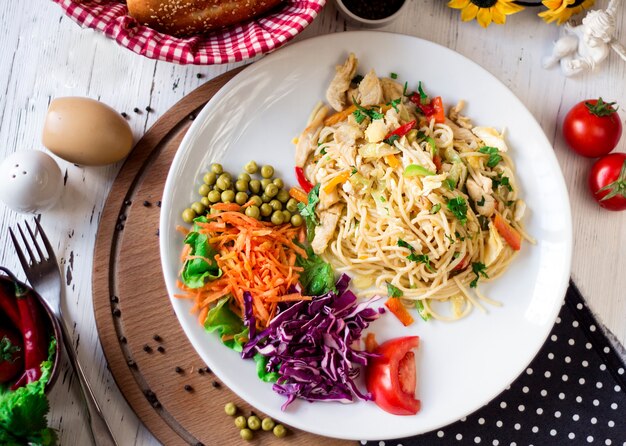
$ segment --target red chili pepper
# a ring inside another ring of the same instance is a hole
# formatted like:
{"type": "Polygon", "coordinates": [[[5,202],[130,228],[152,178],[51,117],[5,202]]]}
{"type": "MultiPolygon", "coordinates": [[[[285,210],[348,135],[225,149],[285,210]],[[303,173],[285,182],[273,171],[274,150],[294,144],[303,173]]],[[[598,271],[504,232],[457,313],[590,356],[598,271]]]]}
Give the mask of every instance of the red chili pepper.
{"type": "Polygon", "coordinates": [[[21,327],[19,313],[15,297],[8,294],[3,286],[0,286],[0,308],[7,316],[13,324],[16,329],[19,329],[21,327]]]}
{"type": "Polygon", "coordinates": [[[410,101],[414,103],[424,114],[428,118],[434,118],[436,123],[445,123],[445,112],[442,100],[440,96],[434,98],[427,104],[422,104],[421,99],[418,93],[414,93],[410,98],[410,101]]]}
{"type": "Polygon", "coordinates": [[[413,120],[399,127],[395,130],[389,133],[385,138],[386,139],[387,139],[394,135],[401,137],[407,134],[410,130],[414,128],[417,122],[416,120],[413,120]]]}
{"type": "Polygon", "coordinates": [[[15,286],[15,297],[17,300],[17,308],[19,313],[20,329],[22,334],[24,349],[24,373],[11,388],[12,391],[31,382],[37,381],[41,376],[41,363],[47,359],[48,355],[48,341],[45,335],[46,323],[41,314],[41,306],[35,295],[28,289],[24,288],[8,270],[1,268],[1,270],[7,273],[15,286]]]}
{"type": "Polygon", "coordinates": [[[301,187],[307,194],[313,189],[314,185],[309,182],[306,177],[302,168],[300,167],[295,167],[296,176],[298,182],[301,187]]]}

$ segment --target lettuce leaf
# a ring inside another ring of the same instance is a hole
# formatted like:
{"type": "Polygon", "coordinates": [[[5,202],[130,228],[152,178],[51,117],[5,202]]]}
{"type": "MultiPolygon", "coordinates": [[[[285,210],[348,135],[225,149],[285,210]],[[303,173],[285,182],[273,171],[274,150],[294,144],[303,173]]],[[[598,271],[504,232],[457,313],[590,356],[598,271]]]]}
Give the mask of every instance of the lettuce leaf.
{"type": "Polygon", "coordinates": [[[199,288],[205,285],[207,280],[214,280],[222,276],[222,272],[215,260],[215,256],[217,252],[210,244],[206,235],[198,232],[199,228],[196,223],[199,222],[207,222],[206,216],[195,218],[193,230],[185,237],[184,243],[191,246],[191,250],[190,255],[203,257],[185,261],[181,277],[184,284],[190,288],[199,288]]]}
{"type": "Polygon", "coordinates": [[[306,295],[315,296],[323,295],[331,291],[335,291],[335,275],[331,265],[313,252],[311,246],[306,247],[307,258],[298,256],[296,260],[296,264],[304,269],[300,276],[300,282],[306,295]]]}
{"type": "Polygon", "coordinates": [[[233,312],[228,305],[230,297],[228,296],[219,300],[218,302],[208,313],[204,323],[204,327],[207,332],[216,332],[223,344],[237,352],[242,352],[244,344],[248,341],[248,329],[244,324],[240,317],[233,312]]]}

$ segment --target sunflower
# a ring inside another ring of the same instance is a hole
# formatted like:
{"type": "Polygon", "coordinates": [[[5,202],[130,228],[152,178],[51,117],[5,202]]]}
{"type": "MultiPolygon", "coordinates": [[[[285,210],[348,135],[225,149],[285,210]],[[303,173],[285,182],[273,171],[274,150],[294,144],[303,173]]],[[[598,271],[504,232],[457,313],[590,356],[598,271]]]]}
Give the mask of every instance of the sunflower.
{"type": "Polygon", "coordinates": [[[550,23],[556,20],[558,25],[560,25],[568,20],[573,15],[580,13],[585,9],[589,9],[595,2],[595,0],[543,0],[542,3],[549,9],[538,14],[545,22],[550,23]]]}
{"type": "Polygon", "coordinates": [[[525,7],[515,4],[513,0],[450,0],[448,4],[450,8],[461,10],[461,19],[464,21],[470,21],[475,18],[482,27],[487,28],[492,22],[503,25],[506,21],[506,16],[519,12],[525,7]]]}

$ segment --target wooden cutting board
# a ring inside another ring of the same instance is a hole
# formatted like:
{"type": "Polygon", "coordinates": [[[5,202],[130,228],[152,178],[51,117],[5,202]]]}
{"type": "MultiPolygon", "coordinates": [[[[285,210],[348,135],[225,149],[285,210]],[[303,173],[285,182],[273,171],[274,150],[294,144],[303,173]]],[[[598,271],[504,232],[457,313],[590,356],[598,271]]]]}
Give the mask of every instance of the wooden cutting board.
{"type": "MultiPolygon", "coordinates": [[[[206,83],[181,100],[162,116],[137,144],[116,178],[104,208],[96,241],[93,276],[93,303],[98,332],[113,377],[130,405],[150,431],[165,445],[223,445],[244,444],[232,419],[223,412],[226,402],[235,402],[243,415],[249,416],[252,411],[264,416],[233,393],[210,372],[205,371],[206,366],[186,338],[170,305],[161,269],[158,239],[160,202],[166,177],[172,160],[195,115],[218,90],[241,69],[236,69],[206,83]]],[[[281,440],[267,432],[257,431],[252,445],[342,445],[354,443],[320,437],[289,428],[289,435],[281,440]]]]}

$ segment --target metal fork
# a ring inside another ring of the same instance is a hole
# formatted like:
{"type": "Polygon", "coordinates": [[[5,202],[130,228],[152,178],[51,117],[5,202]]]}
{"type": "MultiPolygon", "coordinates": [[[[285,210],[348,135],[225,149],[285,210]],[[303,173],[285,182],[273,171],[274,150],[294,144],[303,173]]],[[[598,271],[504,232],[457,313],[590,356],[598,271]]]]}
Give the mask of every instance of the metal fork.
{"type": "Polygon", "coordinates": [[[61,305],[61,276],[58,264],[51,245],[37,218],[35,220],[36,231],[34,233],[28,223],[24,224],[30,237],[30,243],[20,225],[16,226],[20,235],[29,257],[27,259],[12,229],[9,227],[10,235],[25,273],[30,283],[37,292],[46,302],[59,321],[63,337],[63,342],[69,361],[78,377],[87,408],[89,421],[94,441],[97,446],[117,445],[110,428],[106,421],[89,384],[86,379],[84,371],[73,347],[61,305]],[[38,232],[47,254],[44,254],[36,236],[38,232]],[[32,250],[36,251],[37,255],[32,250]]]}

